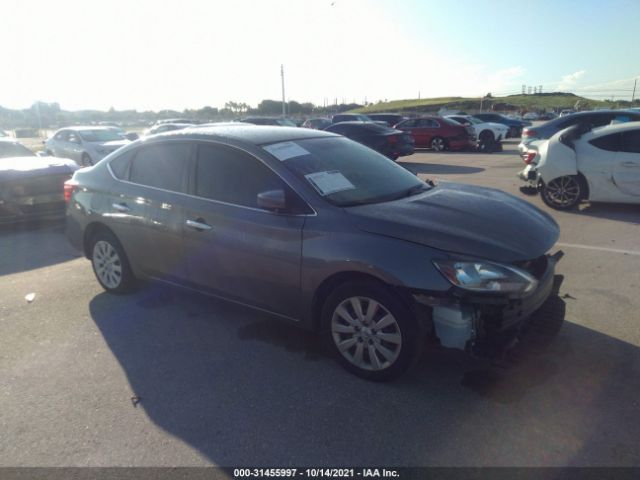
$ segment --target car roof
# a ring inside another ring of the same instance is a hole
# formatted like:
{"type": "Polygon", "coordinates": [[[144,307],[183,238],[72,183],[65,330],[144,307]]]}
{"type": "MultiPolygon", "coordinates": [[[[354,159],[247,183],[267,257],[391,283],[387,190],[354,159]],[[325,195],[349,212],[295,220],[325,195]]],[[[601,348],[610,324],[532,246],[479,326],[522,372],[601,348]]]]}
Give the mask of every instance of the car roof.
{"type": "Polygon", "coordinates": [[[629,130],[634,130],[640,128],[640,121],[633,121],[631,122],[624,122],[606,125],[601,127],[594,128],[591,132],[593,133],[593,136],[599,136],[613,133],[617,133],[629,130]]]}
{"type": "Polygon", "coordinates": [[[116,127],[108,126],[68,126],[70,127],[65,127],[58,130],[58,131],[69,130],[81,131],[96,130],[111,130],[116,127]]]}
{"type": "Polygon", "coordinates": [[[244,142],[257,145],[322,137],[337,137],[338,135],[329,132],[295,127],[267,126],[245,124],[244,126],[218,126],[194,127],[162,133],[154,136],[153,139],[179,138],[188,139],[226,139],[244,142]]]}

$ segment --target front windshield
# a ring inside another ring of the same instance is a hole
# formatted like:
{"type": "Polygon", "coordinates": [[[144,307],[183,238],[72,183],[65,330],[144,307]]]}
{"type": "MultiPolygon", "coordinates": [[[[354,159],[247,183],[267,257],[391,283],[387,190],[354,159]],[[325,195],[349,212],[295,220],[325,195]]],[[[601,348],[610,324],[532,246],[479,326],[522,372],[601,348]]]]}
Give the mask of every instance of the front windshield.
{"type": "Polygon", "coordinates": [[[471,117],[464,117],[467,121],[473,124],[478,124],[483,123],[483,122],[476,118],[469,116],[471,117]]]}
{"type": "Polygon", "coordinates": [[[97,129],[95,130],[83,130],[79,132],[82,139],[88,142],[103,142],[123,140],[126,138],[117,131],[109,129],[97,129]]]}
{"type": "Polygon", "coordinates": [[[344,207],[389,201],[403,197],[430,187],[411,173],[393,161],[362,145],[345,138],[327,137],[293,141],[269,145],[262,147],[282,161],[286,167],[298,177],[309,184],[316,192],[335,205],[344,207]]]}
{"type": "Polygon", "coordinates": [[[27,148],[22,145],[18,143],[8,142],[0,142],[0,158],[21,157],[34,156],[34,153],[27,148]]]}

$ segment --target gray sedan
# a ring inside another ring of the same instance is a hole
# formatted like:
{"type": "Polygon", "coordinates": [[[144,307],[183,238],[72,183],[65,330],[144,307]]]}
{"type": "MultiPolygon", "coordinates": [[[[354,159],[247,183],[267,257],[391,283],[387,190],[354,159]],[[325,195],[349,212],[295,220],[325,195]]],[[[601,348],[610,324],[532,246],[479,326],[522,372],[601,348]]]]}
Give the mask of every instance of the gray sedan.
{"type": "Polygon", "coordinates": [[[71,193],[67,216],[68,239],[90,259],[98,281],[106,291],[118,294],[133,290],[138,279],[152,279],[211,295],[265,312],[322,334],[339,362],[352,373],[373,380],[388,380],[403,374],[427,340],[480,355],[509,343],[527,323],[527,318],[555,293],[554,266],[560,255],[548,256],[560,233],[554,219],[525,201],[496,190],[466,185],[425,183],[389,159],[360,144],[328,132],[283,127],[237,126],[193,128],[154,136],[121,149],[91,169],[77,171],[66,187],[71,193]]]}
{"type": "Polygon", "coordinates": [[[63,158],[68,158],[74,160],[78,165],[85,166],[89,166],[94,164],[110,153],[127,144],[130,143],[119,131],[111,127],[87,126],[80,126],[76,127],[64,128],[54,133],[54,135],[45,141],[45,150],[48,154],[63,158]]]}

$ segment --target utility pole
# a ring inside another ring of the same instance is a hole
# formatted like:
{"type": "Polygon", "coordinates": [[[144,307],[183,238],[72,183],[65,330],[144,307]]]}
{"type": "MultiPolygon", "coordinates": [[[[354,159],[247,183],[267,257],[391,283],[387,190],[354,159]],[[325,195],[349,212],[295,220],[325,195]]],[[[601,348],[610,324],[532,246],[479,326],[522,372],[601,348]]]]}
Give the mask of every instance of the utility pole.
{"type": "Polygon", "coordinates": [[[281,65],[281,73],[282,93],[282,118],[286,117],[286,109],[285,94],[285,90],[284,69],[282,63],[281,65]]]}
{"type": "Polygon", "coordinates": [[[635,100],[635,96],[637,81],[637,77],[634,81],[634,86],[632,96],[631,102],[633,102],[635,100]]]}

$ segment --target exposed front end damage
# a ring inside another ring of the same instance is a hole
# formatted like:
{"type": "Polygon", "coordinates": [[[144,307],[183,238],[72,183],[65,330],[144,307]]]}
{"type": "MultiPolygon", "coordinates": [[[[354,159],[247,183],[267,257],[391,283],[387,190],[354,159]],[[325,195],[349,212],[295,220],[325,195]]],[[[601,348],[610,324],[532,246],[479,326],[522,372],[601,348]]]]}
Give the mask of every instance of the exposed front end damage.
{"type": "Polygon", "coordinates": [[[518,266],[534,275],[538,281],[537,289],[524,296],[512,296],[488,294],[478,294],[452,289],[446,297],[435,296],[422,293],[414,294],[414,298],[419,304],[431,306],[431,331],[433,336],[443,347],[461,350],[476,356],[489,357],[498,355],[516,341],[534,313],[540,309],[549,298],[557,295],[563,277],[555,274],[555,265],[564,254],[560,251],[553,255],[546,255],[527,262],[519,262],[518,266]]]}

